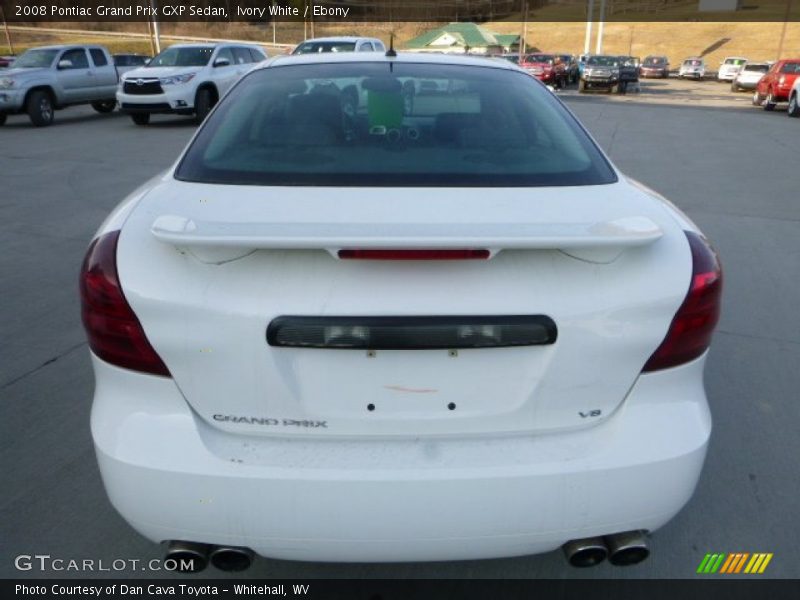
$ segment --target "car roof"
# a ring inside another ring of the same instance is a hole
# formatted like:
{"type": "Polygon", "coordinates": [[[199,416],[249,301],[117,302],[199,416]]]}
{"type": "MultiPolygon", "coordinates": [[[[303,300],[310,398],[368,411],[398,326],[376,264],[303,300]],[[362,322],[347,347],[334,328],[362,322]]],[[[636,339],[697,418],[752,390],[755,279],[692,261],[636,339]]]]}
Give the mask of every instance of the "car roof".
{"type": "Polygon", "coordinates": [[[65,44],[55,45],[41,46],[29,48],[31,50],[58,50],[76,48],[103,48],[102,44],[65,44]]]}
{"type": "Polygon", "coordinates": [[[361,40],[365,40],[372,41],[378,38],[356,36],[331,36],[327,37],[323,37],[307,39],[299,43],[302,44],[312,42],[356,42],[361,40]]]}
{"type": "Polygon", "coordinates": [[[238,42],[231,41],[227,42],[220,42],[198,43],[179,43],[170,45],[168,48],[207,48],[211,47],[215,48],[221,46],[234,46],[255,47],[260,48],[259,43],[249,42],[238,42]]]}
{"type": "Polygon", "coordinates": [[[494,61],[482,56],[398,52],[396,57],[387,57],[382,53],[376,52],[368,53],[339,53],[279,55],[257,66],[255,70],[277,66],[335,63],[398,63],[471,66],[492,68],[519,71],[520,69],[508,61],[494,61]]]}

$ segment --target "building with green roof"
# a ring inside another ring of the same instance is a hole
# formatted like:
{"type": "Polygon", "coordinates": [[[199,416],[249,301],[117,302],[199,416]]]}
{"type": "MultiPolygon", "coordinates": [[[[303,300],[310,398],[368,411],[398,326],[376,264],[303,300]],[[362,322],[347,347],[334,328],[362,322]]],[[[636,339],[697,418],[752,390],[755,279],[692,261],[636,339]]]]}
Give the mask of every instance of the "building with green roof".
{"type": "Polygon", "coordinates": [[[519,44],[519,35],[495,34],[474,23],[467,23],[453,22],[424,33],[408,41],[405,45],[405,49],[420,52],[460,53],[487,54],[501,54],[505,52],[516,51],[519,44]]]}

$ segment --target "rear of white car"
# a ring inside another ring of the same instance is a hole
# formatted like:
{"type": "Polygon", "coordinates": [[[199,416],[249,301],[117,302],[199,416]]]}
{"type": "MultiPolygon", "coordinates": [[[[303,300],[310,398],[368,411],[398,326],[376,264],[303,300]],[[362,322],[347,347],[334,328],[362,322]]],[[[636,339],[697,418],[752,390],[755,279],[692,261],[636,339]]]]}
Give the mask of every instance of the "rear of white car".
{"type": "Polygon", "coordinates": [[[743,65],[734,78],[731,83],[731,91],[748,90],[752,90],[756,89],[758,83],[763,76],[769,71],[770,63],[762,63],[748,62],[743,65]]]}
{"type": "Polygon", "coordinates": [[[706,75],[706,66],[704,60],[699,58],[691,58],[684,60],[679,69],[679,78],[689,78],[703,80],[706,75]]]}
{"type": "Polygon", "coordinates": [[[642,535],[663,526],[689,500],[701,471],[711,426],[702,380],[704,356],[718,315],[721,276],[715,254],[692,224],[659,196],[617,173],[559,101],[514,66],[468,58],[352,56],[284,58],[248,75],[211,116],[177,165],[126,200],[102,226],[87,255],[82,274],[83,313],[97,379],[91,425],[101,471],[111,502],[133,527],[152,541],[190,542],[200,561],[211,548],[221,566],[237,552],[301,560],[386,561],[486,558],[546,552],[565,544],[575,565],[595,564],[609,553],[616,564],[636,562],[648,553],[642,535]],[[491,93],[501,84],[509,98],[491,93]]]}
{"type": "Polygon", "coordinates": [[[721,82],[725,81],[729,82],[733,81],[744,65],[747,61],[747,59],[742,57],[726,57],[720,64],[716,79],[721,82]]]}

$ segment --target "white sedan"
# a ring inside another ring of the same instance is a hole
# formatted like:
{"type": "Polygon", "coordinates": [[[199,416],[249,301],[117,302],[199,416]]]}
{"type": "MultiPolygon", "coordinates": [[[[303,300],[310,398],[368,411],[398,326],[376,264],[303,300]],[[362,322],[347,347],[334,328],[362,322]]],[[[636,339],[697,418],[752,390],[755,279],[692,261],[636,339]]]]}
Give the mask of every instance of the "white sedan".
{"type": "Polygon", "coordinates": [[[328,561],[409,561],[490,558],[546,552],[561,547],[575,566],[637,563],[649,555],[647,535],[668,523],[692,496],[704,462],[711,426],[702,371],[720,307],[721,273],[717,255],[697,227],[663,197],[620,174],[566,107],[540,83],[509,62],[457,56],[350,53],[277,57],[245,76],[216,107],[174,166],[136,191],[113,210],[90,244],[81,274],[82,309],[96,380],[91,427],[102,477],[111,502],[132,527],[196,571],[210,562],[222,569],[245,569],[255,554],[285,559],[328,561]]]}

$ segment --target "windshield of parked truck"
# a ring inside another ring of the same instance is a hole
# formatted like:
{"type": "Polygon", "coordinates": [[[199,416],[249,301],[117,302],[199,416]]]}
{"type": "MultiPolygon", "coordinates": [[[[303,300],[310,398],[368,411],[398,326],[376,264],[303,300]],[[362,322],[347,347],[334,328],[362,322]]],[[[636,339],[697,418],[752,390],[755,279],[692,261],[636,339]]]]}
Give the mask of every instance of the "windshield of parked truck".
{"type": "Polygon", "coordinates": [[[207,65],[213,53],[214,48],[210,46],[208,47],[182,47],[180,48],[172,47],[165,50],[156,56],[146,67],[190,67],[194,66],[199,67],[207,65]]]}
{"type": "Polygon", "coordinates": [[[331,52],[351,52],[355,50],[355,42],[331,41],[319,41],[317,42],[307,42],[300,45],[293,51],[293,54],[305,54],[331,52]]]}
{"type": "Polygon", "coordinates": [[[619,66],[619,57],[611,56],[592,56],[588,58],[586,65],[595,66],[615,67],[619,66]]]}
{"type": "Polygon", "coordinates": [[[47,68],[51,66],[55,58],[60,51],[56,49],[33,49],[25,52],[13,63],[13,68],[47,68]]]}
{"type": "Polygon", "coordinates": [[[780,69],[780,73],[785,74],[800,74],[800,62],[786,62],[780,69]]]}

